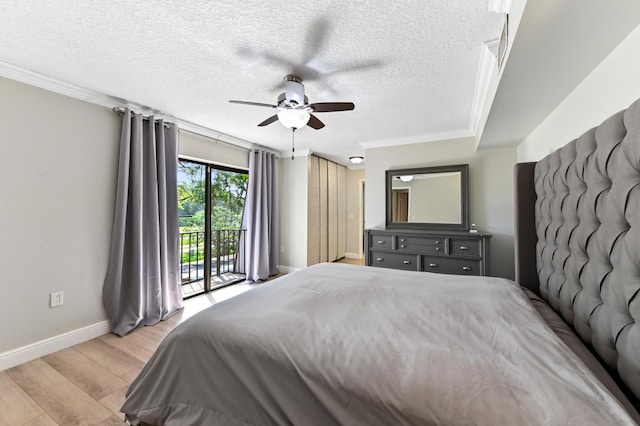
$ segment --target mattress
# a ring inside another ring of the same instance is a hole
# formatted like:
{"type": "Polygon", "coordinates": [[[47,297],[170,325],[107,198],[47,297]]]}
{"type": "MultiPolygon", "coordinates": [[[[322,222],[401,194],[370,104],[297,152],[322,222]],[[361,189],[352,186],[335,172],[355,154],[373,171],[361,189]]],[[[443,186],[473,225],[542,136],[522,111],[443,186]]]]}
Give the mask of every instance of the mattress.
{"type": "Polygon", "coordinates": [[[542,320],[517,284],[501,278],[460,276],[383,269],[342,264],[319,264],[280,278],[207,309],[178,326],[165,339],[129,389],[122,410],[131,424],[196,425],[388,425],[615,425],[635,424],[619,403],[582,362],[542,320]]]}

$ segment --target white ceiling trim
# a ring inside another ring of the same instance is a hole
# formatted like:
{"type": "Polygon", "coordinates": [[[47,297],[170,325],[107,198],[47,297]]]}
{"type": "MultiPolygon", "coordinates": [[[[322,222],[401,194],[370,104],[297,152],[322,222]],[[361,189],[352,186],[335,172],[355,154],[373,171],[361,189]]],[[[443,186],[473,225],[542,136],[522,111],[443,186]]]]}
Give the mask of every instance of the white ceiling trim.
{"type": "Polygon", "coordinates": [[[475,136],[475,133],[469,129],[468,129],[437,133],[394,139],[388,139],[365,142],[361,142],[359,145],[366,149],[387,147],[423,143],[471,137],[475,136]]]}
{"type": "Polygon", "coordinates": [[[261,146],[185,120],[165,114],[157,110],[105,94],[83,88],[4,62],[0,60],[0,76],[59,94],[108,108],[118,107],[129,108],[147,115],[152,115],[156,118],[161,118],[176,123],[180,129],[214,139],[221,142],[248,149],[259,147],[280,155],[284,154],[270,148],[261,146]]]}
{"type": "Polygon", "coordinates": [[[512,0],[490,0],[488,9],[490,12],[503,13],[508,13],[511,9],[512,4],[512,0]]]}
{"type": "MultiPolygon", "coordinates": [[[[284,151],[279,151],[240,139],[224,133],[166,114],[154,109],[125,100],[74,85],[4,62],[0,60],[0,76],[66,96],[108,108],[118,107],[134,109],[139,112],[174,122],[183,130],[187,131],[247,149],[258,148],[268,150],[282,157],[291,156],[290,152],[284,151]]],[[[461,138],[474,136],[475,132],[469,128],[454,131],[435,133],[410,137],[406,138],[377,140],[359,143],[364,149],[387,147],[461,138]]],[[[483,105],[487,90],[484,86],[489,83],[479,80],[476,85],[476,93],[474,97],[474,111],[476,107],[476,98],[483,96],[483,102],[478,102],[479,106],[483,105]],[[479,94],[484,91],[484,95],[479,94]]],[[[483,49],[479,74],[486,75],[487,71],[482,69],[486,60],[485,58],[486,45],[483,49]]],[[[313,152],[312,150],[302,150],[294,156],[306,156],[313,152]]]]}
{"type": "Polygon", "coordinates": [[[469,128],[475,137],[479,127],[489,89],[493,80],[491,74],[497,71],[497,46],[499,43],[499,39],[488,41],[483,44],[481,54],[476,81],[475,90],[472,105],[469,128]]]}

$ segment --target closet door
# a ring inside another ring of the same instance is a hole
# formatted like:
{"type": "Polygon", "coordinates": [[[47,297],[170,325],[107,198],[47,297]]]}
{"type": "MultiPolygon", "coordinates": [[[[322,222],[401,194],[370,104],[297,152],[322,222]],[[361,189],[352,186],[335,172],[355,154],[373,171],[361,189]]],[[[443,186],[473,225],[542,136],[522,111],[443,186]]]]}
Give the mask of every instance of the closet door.
{"type": "Polygon", "coordinates": [[[328,238],[327,240],[328,232],[328,188],[328,161],[319,157],[319,203],[320,205],[319,236],[320,243],[319,262],[328,262],[328,238]]]}
{"type": "Polygon", "coordinates": [[[337,165],[337,213],[338,230],[337,237],[337,258],[340,259],[344,257],[346,253],[347,225],[347,168],[341,165],[337,165]]]}
{"type": "Polygon", "coordinates": [[[337,164],[333,162],[328,162],[328,204],[327,208],[328,216],[328,234],[327,238],[328,242],[328,261],[332,261],[337,260],[338,256],[338,187],[337,164]]]}
{"type": "Polygon", "coordinates": [[[319,158],[315,156],[309,156],[308,177],[308,209],[307,252],[307,267],[320,262],[320,183],[319,158]]]}

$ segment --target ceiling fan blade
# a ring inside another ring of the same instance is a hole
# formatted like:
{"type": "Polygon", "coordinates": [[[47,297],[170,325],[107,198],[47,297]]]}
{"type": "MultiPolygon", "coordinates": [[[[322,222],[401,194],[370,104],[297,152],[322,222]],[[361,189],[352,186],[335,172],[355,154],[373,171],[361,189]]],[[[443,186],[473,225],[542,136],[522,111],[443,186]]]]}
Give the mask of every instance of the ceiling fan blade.
{"type": "Polygon", "coordinates": [[[257,106],[273,108],[277,108],[277,106],[276,105],[261,103],[244,101],[234,100],[229,100],[230,103],[233,103],[246,105],[257,106]]]}
{"type": "Polygon", "coordinates": [[[310,114],[310,117],[308,122],[307,125],[312,128],[317,130],[322,128],[325,127],[325,124],[312,114],[310,114]]]}
{"type": "Polygon", "coordinates": [[[321,52],[326,40],[329,38],[330,20],[325,16],[316,19],[312,22],[306,33],[304,44],[304,54],[302,64],[307,64],[315,59],[321,52]]]}
{"type": "Polygon", "coordinates": [[[313,110],[313,112],[326,112],[345,111],[352,110],[356,107],[353,103],[347,102],[322,102],[320,103],[314,103],[309,105],[313,110]]]}
{"type": "Polygon", "coordinates": [[[260,127],[268,125],[278,120],[278,116],[277,115],[273,115],[257,125],[260,126],[260,127]]]}

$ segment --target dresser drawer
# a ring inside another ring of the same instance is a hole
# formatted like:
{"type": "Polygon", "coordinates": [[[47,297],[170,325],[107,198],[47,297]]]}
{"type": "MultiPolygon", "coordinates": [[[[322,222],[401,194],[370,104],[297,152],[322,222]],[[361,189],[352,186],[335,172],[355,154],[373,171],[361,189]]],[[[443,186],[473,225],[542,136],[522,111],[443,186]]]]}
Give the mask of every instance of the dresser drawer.
{"type": "Polygon", "coordinates": [[[407,244],[423,246],[445,246],[445,237],[439,236],[424,236],[406,235],[400,234],[397,236],[399,245],[403,244],[407,244]]]}
{"type": "Polygon", "coordinates": [[[417,252],[427,254],[444,254],[446,250],[446,237],[432,236],[426,237],[422,236],[406,235],[401,234],[397,236],[397,245],[396,250],[404,252],[417,252]]]}
{"type": "Polygon", "coordinates": [[[489,246],[491,235],[486,233],[470,233],[462,231],[422,230],[412,229],[399,230],[389,229],[372,229],[365,231],[365,257],[367,265],[395,269],[425,271],[437,273],[455,274],[480,276],[490,274],[490,253],[489,246]]]}
{"type": "Polygon", "coordinates": [[[481,275],[481,261],[479,260],[439,257],[429,257],[425,256],[423,259],[423,270],[429,272],[450,274],[467,275],[481,275]]]}
{"type": "Polygon", "coordinates": [[[450,243],[450,254],[456,256],[465,256],[480,257],[480,240],[459,238],[451,238],[450,243]]]}
{"type": "Polygon", "coordinates": [[[396,269],[409,270],[417,271],[418,267],[419,255],[404,254],[392,252],[372,251],[370,253],[370,262],[372,266],[396,269]]]}
{"type": "Polygon", "coordinates": [[[371,249],[378,248],[382,248],[390,250],[392,249],[392,243],[394,236],[387,234],[375,234],[371,233],[370,236],[371,249]]]}
{"type": "Polygon", "coordinates": [[[423,245],[412,243],[398,242],[397,247],[398,252],[417,252],[425,254],[445,254],[445,250],[446,252],[444,241],[443,241],[438,245],[423,245]]]}

